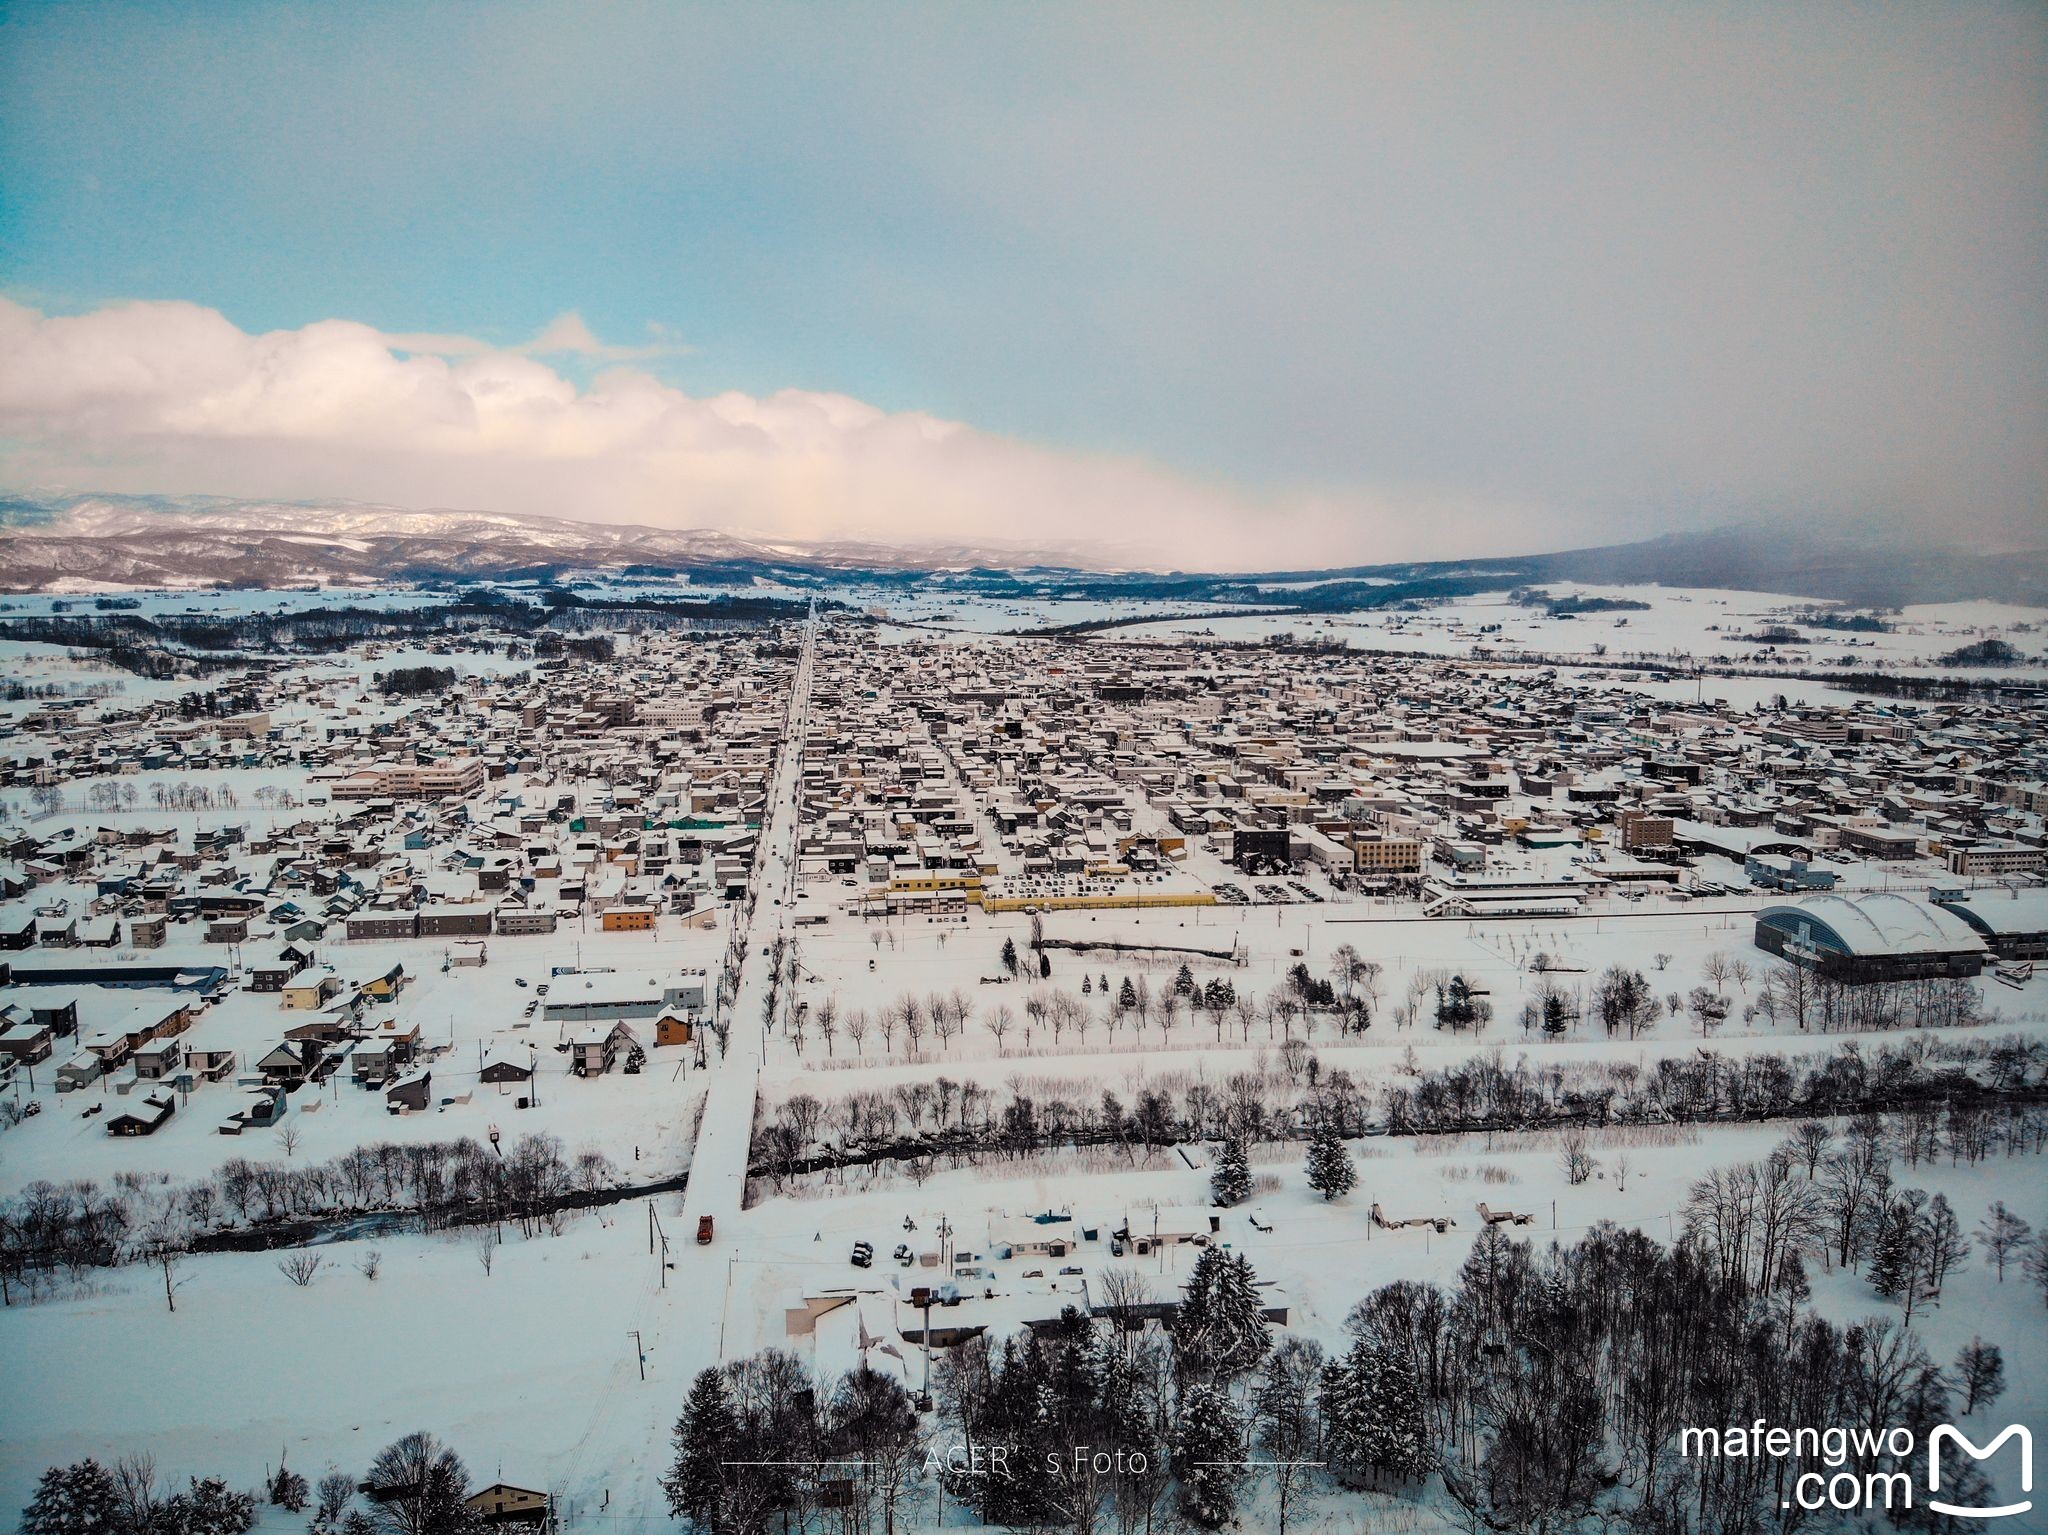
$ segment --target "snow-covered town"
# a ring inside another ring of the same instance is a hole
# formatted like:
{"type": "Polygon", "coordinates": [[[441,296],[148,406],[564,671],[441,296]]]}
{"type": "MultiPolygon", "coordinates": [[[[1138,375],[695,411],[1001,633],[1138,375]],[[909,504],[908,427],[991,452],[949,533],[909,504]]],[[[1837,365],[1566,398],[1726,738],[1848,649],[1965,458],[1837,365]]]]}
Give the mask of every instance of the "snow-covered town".
{"type": "Polygon", "coordinates": [[[0,1535],[2048,1535],[2048,951],[2048,7],[2039,0],[1369,0],[704,3],[9,0],[0,5],[0,1535]]]}
{"type": "MultiPolygon", "coordinates": [[[[1503,1320],[1410,1314],[1428,1288],[1554,1283],[1633,1229],[1680,1248],[1729,1295],[1766,1297],[1786,1327],[1846,1328],[1843,1390],[1882,1345],[1893,1387],[1956,1358],[2037,1360],[2043,1335],[2048,959],[2048,705],[2032,672],[1987,674],[1941,698],[1730,702],[1723,683],[1510,657],[1398,653],[1318,639],[1030,638],[792,596],[752,619],[678,619],[643,592],[622,612],[512,587],[437,621],[432,638],[334,645],[286,622],[272,654],[149,680],[92,651],[16,641],[0,797],[0,1265],[9,1374],[5,1495],[25,1500],[44,1465],[137,1452],[255,1484],[342,1471],[422,1425],[503,1476],[473,1496],[566,1529],[666,1523],[670,1427],[705,1369],[730,1369],[741,1415],[813,1380],[825,1421],[843,1381],[862,1383],[859,1454],[821,1428],[788,1437],[749,1495],[822,1527],[1006,1525],[1171,1515],[1195,1484],[1176,1433],[1239,1446],[1218,1495],[1319,1528],[1460,1528],[1461,1506],[1512,1506],[1485,1452],[1426,1474],[1439,1399],[1404,1398],[1384,1310],[1499,1369],[1503,1320]],[[1115,1423],[1016,1415],[1069,1368],[1115,1376],[1115,1423]],[[1003,1477],[946,1458],[975,1444],[1015,1458],[1003,1477]]],[[[1534,1424],[1554,1410],[1535,1355],[1514,1383],[1534,1424]]],[[[2038,1378],[2018,1368],[1999,1412],[2038,1412],[2038,1378]]],[[[413,611],[386,592],[357,616],[413,611]]]]}

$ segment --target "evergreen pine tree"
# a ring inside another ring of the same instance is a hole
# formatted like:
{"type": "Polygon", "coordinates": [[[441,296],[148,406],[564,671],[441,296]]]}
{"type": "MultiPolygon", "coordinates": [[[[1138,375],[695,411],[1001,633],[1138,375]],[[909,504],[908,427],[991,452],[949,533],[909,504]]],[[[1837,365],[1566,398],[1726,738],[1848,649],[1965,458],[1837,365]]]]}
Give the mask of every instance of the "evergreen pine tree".
{"type": "Polygon", "coordinates": [[[1378,1479],[1411,1474],[1423,1459],[1419,1404],[1399,1360],[1377,1339],[1364,1335],[1356,1340],[1344,1360],[1325,1367],[1322,1390],[1328,1452],[1335,1465],[1348,1474],[1378,1479]]]}
{"type": "Polygon", "coordinates": [[[1007,974],[1014,976],[1018,973],[1019,965],[1018,953],[1013,938],[1005,937],[1000,955],[1002,966],[1007,974]]]}
{"type": "Polygon", "coordinates": [[[1246,1259],[1213,1246],[1204,1249],[1191,1274],[1172,1327],[1178,1366],[1185,1377],[1228,1378],[1256,1365],[1271,1346],[1270,1328],[1262,1315],[1255,1274],[1246,1259]]]}
{"type": "Polygon", "coordinates": [[[1886,1212],[1873,1252],[1869,1277],[1874,1289],[1884,1298],[1905,1301],[1916,1282],[1919,1265],[1917,1212],[1901,1203],[1886,1212]]]}
{"type": "Polygon", "coordinates": [[[1224,1375],[1235,1375],[1255,1366],[1271,1348],[1270,1326],[1262,1314],[1263,1302],[1258,1292],[1255,1271],[1242,1254],[1230,1254],[1220,1263],[1211,1302],[1212,1367],[1224,1375]]]}
{"type": "Polygon", "coordinates": [[[1183,1510],[1193,1522],[1211,1529],[1234,1516],[1239,1491],[1249,1472],[1244,1464],[1244,1423],[1236,1407],[1224,1390],[1198,1383],[1184,1392],[1174,1426],[1171,1460],[1180,1489],[1183,1510]]]}
{"type": "Polygon", "coordinates": [[[1319,1396],[1319,1405],[1324,1431],[1326,1451],[1333,1466],[1340,1471],[1353,1470],[1362,1463],[1361,1447],[1370,1427],[1365,1397],[1359,1376],[1348,1357],[1343,1360],[1332,1360],[1323,1366],[1319,1396]]]}
{"type": "Polygon", "coordinates": [[[1332,1122],[1324,1118],[1313,1129],[1306,1162],[1308,1184],[1328,1202],[1348,1192],[1356,1182],[1356,1169],[1332,1122]]]}
{"type": "Polygon", "coordinates": [[[1187,963],[1183,961],[1176,974],[1172,989],[1177,993],[1185,996],[1195,993],[1195,984],[1191,970],[1187,963]]]}
{"type": "MultiPolygon", "coordinates": [[[[174,1496],[165,1506],[159,1526],[185,1535],[244,1535],[256,1522],[255,1500],[251,1494],[230,1489],[221,1477],[190,1478],[188,1491],[174,1496]]],[[[457,1526],[469,1524],[469,1518],[463,1517],[454,1522],[457,1526]]]]}
{"type": "Polygon", "coordinates": [[[697,1375],[673,1434],[676,1456],[664,1486],[672,1514],[706,1528],[718,1523],[728,1480],[727,1463],[733,1456],[738,1442],[739,1425],[722,1370],[708,1367],[697,1375]]]}
{"type": "Polygon", "coordinates": [[[310,1500],[310,1488],[305,1478],[287,1466],[280,1466],[268,1484],[267,1493],[270,1503],[292,1512],[304,1511],[310,1500]]]}
{"type": "Polygon", "coordinates": [[[50,1467],[42,1473],[30,1503],[23,1512],[19,1528],[21,1535],[115,1535],[121,1524],[120,1500],[113,1475],[95,1460],[90,1458],[66,1467],[50,1467]]]}
{"type": "Polygon", "coordinates": [[[1240,1136],[1232,1135],[1225,1139],[1217,1153],[1211,1181],[1211,1196],[1216,1205],[1227,1207],[1236,1205],[1249,1196],[1252,1186],[1246,1144],[1240,1136]]]}
{"type": "Polygon", "coordinates": [[[1427,1449],[1419,1391],[1405,1361],[1392,1347],[1374,1337],[1358,1339],[1347,1359],[1346,1368],[1352,1374],[1360,1406],[1361,1428],[1349,1445],[1356,1464],[1379,1475],[1405,1479],[1420,1474],[1427,1464],[1427,1449]]]}
{"type": "Polygon", "coordinates": [[[1123,979],[1117,997],[1119,1009],[1127,1011],[1134,1009],[1137,1005],[1137,996],[1134,984],[1130,977],[1126,975],[1123,979]]]}
{"type": "Polygon", "coordinates": [[[1185,1286],[1172,1323],[1172,1330],[1177,1363],[1184,1373],[1194,1373],[1202,1368],[1213,1317],[1215,1293],[1224,1256],[1221,1249],[1213,1246],[1202,1249],[1185,1286]]]}

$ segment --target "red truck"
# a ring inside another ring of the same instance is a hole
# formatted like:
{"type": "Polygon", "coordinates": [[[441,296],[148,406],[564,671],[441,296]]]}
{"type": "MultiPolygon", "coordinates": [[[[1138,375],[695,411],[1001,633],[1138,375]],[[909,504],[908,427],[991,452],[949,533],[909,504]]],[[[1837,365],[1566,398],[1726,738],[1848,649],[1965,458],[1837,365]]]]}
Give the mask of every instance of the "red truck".
{"type": "Polygon", "coordinates": [[[700,1217],[697,1227],[696,1240],[699,1245],[710,1245],[713,1240],[714,1221],[711,1215],[707,1214],[700,1217]]]}

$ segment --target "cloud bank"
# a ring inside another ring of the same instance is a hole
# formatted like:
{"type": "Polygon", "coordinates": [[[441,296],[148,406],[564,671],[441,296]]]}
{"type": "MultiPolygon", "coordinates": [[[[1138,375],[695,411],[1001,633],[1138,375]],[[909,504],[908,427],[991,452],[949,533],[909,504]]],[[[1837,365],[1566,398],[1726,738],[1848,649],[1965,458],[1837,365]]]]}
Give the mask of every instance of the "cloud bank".
{"type": "MultiPolygon", "coordinates": [[[[573,313],[514,349],[451,335],[395,335],[341,319],[250,335],[215,310],[184,302],[130,302],[63,317],[0,299],[0,432],[16,483],[284,498],[338,497],[814,538],[1065,540],[1167,565],[1254,566],[1423,552],[1360,533],[1377,520],[1396,532],[1431,508],[1426,493],[1386,500],[1303,492],[1260,496],[1187,478],[1142,460],[1063,453],[916,411],[889,412],[849,396],[796,389],[695,397],[621,361],[670,348],[607,346],[573,313]],[[543,359],[568,356],[608,365],[582,385],[543,359]]],[[[1440,533],[1448,518],[1492,519],[1511,510],[1443,501],[1423,523],[1440,533]]]]}

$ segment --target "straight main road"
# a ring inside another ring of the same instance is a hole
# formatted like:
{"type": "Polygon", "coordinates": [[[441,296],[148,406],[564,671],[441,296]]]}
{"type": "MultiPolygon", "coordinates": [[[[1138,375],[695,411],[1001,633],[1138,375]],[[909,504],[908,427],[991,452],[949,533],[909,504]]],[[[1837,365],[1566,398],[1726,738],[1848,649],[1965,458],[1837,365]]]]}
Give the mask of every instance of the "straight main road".
{"type": "Polygon", "coordinates": [[[681,1243],[693,1245],[700,1217],[714,1218],[717,1247],[730,1251],[738,1235],[732,1223],[741,1212],[764,1044],[763,1004],[769,988],[772,961],[762,952],[787,930],[795,897],[802,746],[807,723],[818,622],[814,606],[803,627],[802,648],[794,678],[784,735],[764,812],[752,915],[745,919],[743,960],[731,1009],[727,1051],[714,1067],[689,1169],[681,1243]]]}

